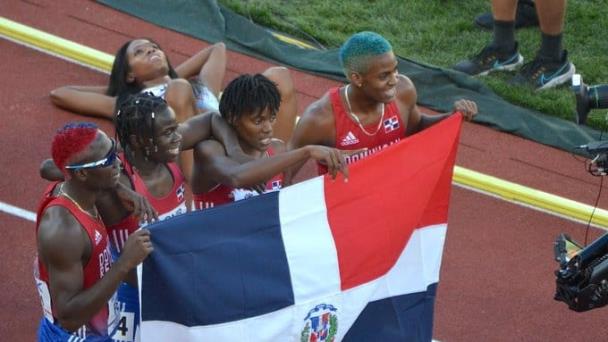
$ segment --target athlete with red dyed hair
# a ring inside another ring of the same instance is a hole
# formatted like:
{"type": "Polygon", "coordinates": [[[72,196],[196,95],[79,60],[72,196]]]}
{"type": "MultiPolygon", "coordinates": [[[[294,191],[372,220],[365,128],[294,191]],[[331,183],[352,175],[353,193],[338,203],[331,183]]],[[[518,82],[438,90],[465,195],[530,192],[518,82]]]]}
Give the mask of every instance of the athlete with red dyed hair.
{"type": "Polygon", "coordinates": [[[114,332],[117,322],[117,308],[114,303],[115,293],[120,283],[127,278],[128,273],[141,262],[153,250],[148,230],[141,230],[131,236],[126,243],[121,257],[114,263],[110,252],[107,232],[95,204],[100,193],[117,188],[120,172],[114,141],[109,138],[93,124],[68,124],[57,133],[52,144],[53,160],[65,176],[66,181],[50,184],[38,209],[36,230],[38,252],[35,271],[35,277],[43,308],[44,315],[38,333],[38,341],[61,341],[74,340],[76,335],[86,341],[106,340],[114,332]]]}
{"type": "MultiPolygon", "coordinates": [[[[125,152],[118,154],[123,166],[119,181],[121,186],[135,191],[146,199],[148,204],[156,210],[155,218],[166,219],[186,212],[185,195],[186,184],[182,171],[175,161],[181,150],[191,149],[197,143],[216,135],[226,145],[238,148],[235,138],[228,134],[219,134],[218,130],[234,134],[217,113],[207,113],[195,116],[180,124],[176,120],[175,113],[165,100],[147,93],[141,93],[130,96],[119,105],[115,120],[116,134],[125,152]]],[[[119,199],[116,191],[107,191],[97,198],[97,206],[106,225],[113,249],[116,255],[122,253],[126,240],[146,222],[135,215],[132,208],[119,199]]],[[[130,341],[135,338],[139,319],[139,305],[136,287],[130,284],[122,284],[118,292],[119,302],[123,317],[117,331],[116,339],[122,341],[130,341]]],[[[52,162],[44,162],[41,173],[44,178],[52,180],[62,176],[52,162]]]]}

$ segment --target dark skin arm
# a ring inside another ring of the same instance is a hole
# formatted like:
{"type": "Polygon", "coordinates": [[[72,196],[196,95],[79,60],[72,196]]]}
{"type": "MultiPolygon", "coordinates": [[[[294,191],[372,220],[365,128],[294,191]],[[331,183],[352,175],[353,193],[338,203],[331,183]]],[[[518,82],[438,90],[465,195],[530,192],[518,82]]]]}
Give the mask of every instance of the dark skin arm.
{"type": "Polygon", "coordinates": [[[462,113],[465,119],[469,121],[477,114],[477,107],[475,102],[462,99],[454,102],[454,112],[431,115],[421,113],[417,105],[417,93],[415,87],[409,78],[403,75],[398,75],[397,92],[397,104],[400,110],[402,120],[407,123],[406,136],[411,135],[430,127],[448,117],[457,111],[462,113]]]}
{"type": "Polygon", "coordinates": [[[343,155],[338,150],[322,146],[309,146],[283,153],[278,154],[268,158],[261,158],[242,164],[227,156],[222,145],[215,141],[209,140],[197,145],[195,149],[195,158],[200,177],[198,182],[192,185],[194,191],[199,193],[207,191],[216,184],[220,183],[234,188],[251,186],[267,180],[289,168],[311,158],[327,164],[333,177],[340,171],[348,179],[348,173],[343,155]]]}
{"type": "Polygon", "coordinates": [[[51,91],[50,96],[52,103],[57,106],[66,110],[80,114],[90,116],[102,117],[112,119],[115,105],[115,97],[106,95],[107,90],[107,86],[64,86],[51,91]]]}
{"type": "Polygon", "coordinates": [[[194,117],[180,124],[177,131],[182,135],[182,139],[181,150],[185,150],[192,149],[196,144],[213,136],[222,143],[229,155],[240,161],[248,161],[252,159],[244,155],[241,148],[234,130],[229,126],[219,113],[215,112],[208,112],[194,117]]]}
{"type": "Polygon", "coordinates": [[[53,304],[54,314],[63,328],[69,331],[74,331],[91,319],[107,302],[127,275],[129,271],[140,263],[152,250],[148,230],[141,230],[129,237],[122,255],[104,276],[95,285],[83,291],[83,267],[91,256],[92,248],[90,241],[79,223],[64,207],[52,207],[47,209],[40,222],[38,234],[38,254],[48,271],[50,292],[53,304]]]}
{"type": "MultiPolygon", "coordinates": [[[[117,188],[105,191],[98,196],[96,204],[106,225],[110,225],[115,224],[128,215],[132,214],[141,219],[147,221],[158,220],[158,215],[156,211],[145,197],[139,194],[134,191],[127,176],[122,174],[117,188]]],[[[64,180],[64,176],[54,163],[52,159],[46,159],[41,163],[40,170],[40,176],[44,179],[51,181],[60,181],[64,180]]]]}
{"type": "Polygon", "coordinates": [[[197,75],[202,82],[217,96],[219,93],[224,77],[226,66],[226,49],[224,43],[220,42],[203,49],[178,66],[175,70],[179,77],[182,78],[188,79],[197,75]]]}
{"type": "MultiPolygon", "coordinates": [[[[310,145],[319,145],[335,147],[335,122],[329,97],[326,93],[322,98],[314,102],[305,110],[297,124],[292,135],[291,139],[288,144],[288,150],[292,150],[310,145]]],[[[285,182],[290,185],[292,180],[306,161],[302,161],[288,170],[285,175],[285,182]]]]}

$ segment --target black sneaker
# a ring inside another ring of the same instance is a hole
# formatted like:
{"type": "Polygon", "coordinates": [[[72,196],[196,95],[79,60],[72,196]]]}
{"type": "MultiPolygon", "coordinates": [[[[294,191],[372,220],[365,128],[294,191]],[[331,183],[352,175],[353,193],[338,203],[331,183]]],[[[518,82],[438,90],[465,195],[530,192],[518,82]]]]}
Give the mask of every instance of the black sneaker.
{"type": "Polygon", "coordinates": [[[537,90],[541,90],[546,89],[560,85],[569,81],[575,72],[575,67],[567,58],[567,51],[563,50],[562,57],[559,61],[553,61],[544,59],[538,56],[532,61],[525,64],[518,73],[518,74],[511,79],[509,83],[516,85],[531,85],[537,90]]]}
{"type": "MultiPolygon", "coordinates": [[[[515,22],[515,29],[538,26],[539,24],[537,13],[535,7],[534,2],[530,0],[519,0],[517,6],[515,22]]],[[[494,20],[491,11],[480,15],[475,18],[475,24],[484,29],[491,30],[493,29],[494,20]]]]}
{"type": "Polygon", "coordinates": [[[467,60],[462,61],[452,67],[455,70],[474,76],[480,75],[483,76],[494,71],[512,71],[523,64],[523,57],[518,52],[516,43],[512,52],[507,54],[502,53],[491,45],[486,46],[479,53],[467,60]]]}

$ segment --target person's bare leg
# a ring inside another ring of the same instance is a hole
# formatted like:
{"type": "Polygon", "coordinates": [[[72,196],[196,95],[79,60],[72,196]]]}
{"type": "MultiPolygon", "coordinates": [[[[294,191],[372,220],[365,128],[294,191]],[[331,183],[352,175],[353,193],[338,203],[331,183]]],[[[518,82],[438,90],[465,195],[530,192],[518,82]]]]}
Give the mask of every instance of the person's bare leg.
{"type": "Polygon", "coordinates": [[[517,0],[492,0],[492,11],[494,20],[507,21],[513,21],[515,20],[517,5],[517,0]]]}
{"type": "Polygon", "coordinates": [[[199,74],[199,78],[218,99],[221,91],[225,74],[227,61],[226,54],[226,48],[224,43],[216,43],[208,59],[201,69],[199,74]]]}
{"type": "Polygon", "coordinates": [[[274,133],[274,137],[282,140],[287,143],[290,139],[294,129],[297,112],[297,103],[295,87],[290,71],[284,67],[273,67],[266,70],[263,74],[265,76],[276,84],[281,95],[281,103],[277,115],[277,119],[273,129],[274,133]]]}
{"type": "Polygon", "coordinates": [[[566,5],[566,0],[553,0],[549,1],[545,0],[536,1],[537,14],[538,13],[541,32],[541,45],[538,54],[538,56],[546,60],[556,61],[562,61],[565,57],[562,44],[563,31],[566,5]]]}
{"type": "MultiPolygon", "coordinates": [[[[169,106],[174,110],[176,117],[176,121],[180,123],[185,121],[193,116],[197,113],[196,106],[190,83],[183,79],[173,79],[168,85],[166,92],[165,98],[169,106]]],[[[193,164],[193,154],[191,150],[189,151],[184,151],[180,153],[179,161],[184,177],[189,184],[190,182],[193,164]]]]}
{"type": "Polygon", "coordinates": [[[537,0],[535,4],[539,18],[540,28],[543,33],[550,35],[556,35],[561,34],[563,30],[566,7],[566,0],[537,0]]]}

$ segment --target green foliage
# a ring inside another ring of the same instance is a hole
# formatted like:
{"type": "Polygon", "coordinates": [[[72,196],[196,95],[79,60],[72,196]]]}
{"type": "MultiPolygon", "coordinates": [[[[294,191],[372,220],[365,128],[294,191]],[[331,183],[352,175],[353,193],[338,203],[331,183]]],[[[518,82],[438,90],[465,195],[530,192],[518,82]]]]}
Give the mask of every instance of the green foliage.
{"type": "MultiPolygon", "coordinates": [[[[308,40],[315,40],[326,47],[337,47],[348,37],[357,31],[370,30],[382,34],[389,40],[398,55],[426,63],[446,68],[479,51],[491,38],[491,31],[480,30],[473,22],[474,17],[490,10],[490,0],[409,0],[396,2],[392,0],[358,0],[342,1],[306,0],[219,0],[222,4],[262,25],[308,40]]],[[[608,83],[608,7],[605,0],[568,1],[564,34],[564,45],[568,50],[570,59],[587,84],[608,83]]],[[[510,75],[502,73],[485,77],[483,81],[498,94],[508,101],[552,115],[572,120],[576,100],[567,86],[539,92],[510,86],[506,83],[510,75]]],[[[520,51],[527,61],[533,58],[540,43],[540,34],[538,28],[517,30],[516,37],[520,45],[520,51]]],[[[603,126],[605,111],[592,111],[589,121],[593,127],[603,126]]]]}

